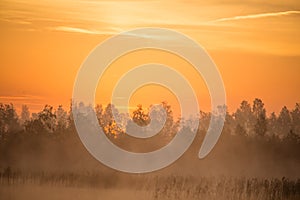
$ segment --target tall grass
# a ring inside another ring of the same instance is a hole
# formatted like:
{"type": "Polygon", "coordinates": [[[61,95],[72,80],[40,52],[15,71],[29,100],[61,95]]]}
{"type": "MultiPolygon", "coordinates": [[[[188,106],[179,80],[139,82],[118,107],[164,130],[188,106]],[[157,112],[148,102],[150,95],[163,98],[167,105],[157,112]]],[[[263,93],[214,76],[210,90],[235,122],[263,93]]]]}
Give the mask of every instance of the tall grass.
{"type": "Polygon", "coordinates": [[[158,179],[155,186],[155,193],[154,195],[155,199],[185,199],[190,200],[194,199],[225,200],[233,199],[265,200],[295,200],[300,198],[300,179],[296,180],[290,180],[283,177],[282,179],[269,179],[247,178],[214,177],[206,178],[205,177],[196,179],[191,178],[173,177],[168,177],[166,180],[158,179]]]}
{"type": "Polygon", "coordinates": [[[89,188],[102,190],[105,189],[118,191],[118,189],[126,189],[134,191],[146,191],[151,196],[148,198],[157,200],[159,199],[174,200],[178,199],[195,200],[201,199],[214,200],[232,199],[251,200],[296,200],[300,199],[300,179],[296,180],[291,180],[284,177],[281,179],[275,178],[271,179],[236,177],[227,177],[223,176],[217,177],[201,177],[199,178],[183,176],[155,176],[141,175],[129,176],[117,174],[92,173],[88,172],[82,173],[56,173],[52,172],[30,173],[26,173],[18,171],[14,171],[9,168],[0,171],[0,185],[5,186],[20,186],[24,185],[49,186],[64,188],[89,188]]]}

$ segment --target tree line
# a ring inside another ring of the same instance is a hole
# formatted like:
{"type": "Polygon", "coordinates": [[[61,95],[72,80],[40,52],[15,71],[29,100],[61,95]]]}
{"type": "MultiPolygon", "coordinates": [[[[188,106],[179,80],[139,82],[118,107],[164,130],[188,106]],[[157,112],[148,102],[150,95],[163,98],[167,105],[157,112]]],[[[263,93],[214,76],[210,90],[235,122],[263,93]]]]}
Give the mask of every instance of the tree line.
{"type": "MultiPolygon", "coordinates": [[[[263,101],[257,98],[252,102],[252,106],[248,101],[242,101],[239,108],[232,114],[228,113],[225,106],[219,106],[217,110],[212,112],[205,112],[201,111],[197,117],[200,121],[198,128],[198,132],[205,131],[208,127],[211,117],[217,117],[226,112],[225,122],[223,130],[223,134],[230,135],[237,135],[247,137],[274,138],[285,140],[292,140],[296,142],[300,142],[300,104],[296,103],[295,107],[290,111],[285,105],[277,116],[274,112],[267,116],[263,101]]],[[[28,133],[33,135],[44,134],[60,137],[65,132],[75,131],[72,113],[72,105],[67,112],[61,105],[54,109],[54,107],[46,104],[40,112],[30,114],[29,107],[23,104],[20,115],[18,115],[13,104],[4,104],[0,103],[0,140],[4,141],[12,135],[23,132],[28,133]]],[[[159,131],[161,135],[171,135],[179,130],[179,118],[175,119],[171,106],[166,102],[162,102],[160,108],[152,107],[145,109],[142,105],[138,105],[131,115],[123,113],[119,113],[118,109],[112,104],[105,106],[98,104],[95,108],[91,108],[95,113],[98,119],[99,124],[108,137],[117,138],[121,137],[127,131],[135,128],[134,124],[141,126],[145,126],[149,124],[151,119],[160,124],[165,119],[164,127],[159,131]]],[[[197,121],[195,116],[187,119],[183,119],[185,127],[194,127],[197,121]]],[[[74,107],[77,109],[84,107],[84,103],[80,103],[74,107]]]]}

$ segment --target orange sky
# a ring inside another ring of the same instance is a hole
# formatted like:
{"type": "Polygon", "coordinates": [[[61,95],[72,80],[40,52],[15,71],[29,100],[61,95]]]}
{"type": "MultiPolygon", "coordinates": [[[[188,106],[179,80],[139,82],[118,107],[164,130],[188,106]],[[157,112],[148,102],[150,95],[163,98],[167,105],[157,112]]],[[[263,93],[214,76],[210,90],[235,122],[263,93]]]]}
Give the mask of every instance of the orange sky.
{"type": "MultiPolygon", "coordinates": [[[[300,81],[299,77],[300,71],[300,0],[279,1],[249,0],[242,1],[234,0],[223,1],[219,0],[199,1],[86,1],[57,0],[49,1],[17,0],[1,0],[0,5],[0,70],[0,103],[13,102],[18,109],[22,104],[27,104],[34,111],[40,110],[46,103],[56,106],[61,103],[67,108],[71,97],[74,79],[81,64],[92,49],[102,41],[114,34],[134,28],[145,27],[159,27],[177,30],[193,38],[207,50],[217,65],[222,75],[227,94],[228,107],[230,112],[234,111],[242,100],[252,101],[256,97],[262,98],[268,110],[278,112],[284,104],[293,109],[296,102],[300,102],[300,81]]],[[[112,87],[125,70],[140,64],[151,62],[158,62],[174,67],[187,77],[193,85],[200,102],[200,108],[209,112],[209,95],[200,76],[196,74],[192,67],[180,58],[165,52],[153,51],[148,50],[132,53],[116,60],[102,78],[97,91],[96,102],[108,103],[112,87]]],[[[165,99],[176,106],[176,98],[163,89],[156,86],[149,86],[141,89],[134,94],[131,100],[132,105],[139,103],[146,105],[165,99]]]]}

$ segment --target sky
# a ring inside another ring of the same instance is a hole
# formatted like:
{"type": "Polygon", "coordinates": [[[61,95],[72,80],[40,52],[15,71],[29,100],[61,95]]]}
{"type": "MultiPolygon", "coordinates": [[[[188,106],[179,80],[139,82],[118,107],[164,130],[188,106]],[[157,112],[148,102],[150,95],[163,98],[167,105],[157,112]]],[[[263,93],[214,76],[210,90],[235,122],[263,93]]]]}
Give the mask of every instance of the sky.
{"type": "MultiPolygon", "coordinates": [[[[18,110],[24,104],[28,105],[33,112],[38,111],[46,104],[57,106],[61,104],[68,109],[77,72],[85,59],[97,45],[113,35],[136,28],[149,27],[167,28],[181,32],[198,42],[209,54],[216,64],[223,78],[227,99],[227,105],[230,112],[235,112],[242,100],[252,101],[257,97],[262,99],[269,112],[278,112],[285,105],[292,110],[296,102],[300,102],[300,81],[299,77],[300,71],[300,0],[271,1],[261,0],[243,0],[171,1],[120,1],[60,0],[45,1],[21,0],[0,0],[0,102],[5,103],[12,102],[18,110]]],[[[151,50],[141,50],[121,57],[112,63],[99,82],[95,99],[96,103],[107,104],[110,100],[112,90],[117,81],[123,73],[138,65],[153,62],[161,63],[171,66],[182,73],[189,80],[195,91],[199,101],[200,109],[210,111],[210,97],[204,82],[189,63],[177,56],[166,52],[151,50]]],[[[155,85],[148,85],[136,91],[130,101],[130,106],[134,106],[140,103],[146,106],[166,100],[176,109],[178,105],[176,98],[169,90],[155,85]]]]}

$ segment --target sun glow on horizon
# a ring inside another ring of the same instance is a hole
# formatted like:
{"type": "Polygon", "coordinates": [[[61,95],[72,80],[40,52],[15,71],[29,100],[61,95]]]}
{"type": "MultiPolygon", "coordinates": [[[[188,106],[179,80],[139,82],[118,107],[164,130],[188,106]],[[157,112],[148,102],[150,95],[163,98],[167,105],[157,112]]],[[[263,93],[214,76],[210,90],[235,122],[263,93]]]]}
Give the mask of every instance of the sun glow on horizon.
{"type": "MultiPolygon", "coordinates": [[[[258,3],[252,0],[240,1],[228,0],[228,4],[220,0],[212,0],[203,2],[165,1],[75,1],[66,0],[58,1],[44,1],[2,0],[0,4],[0,29],[1,33],[0,62],[1,69],[0,80],[0,103],[13,103],[19,109],[22,104],[27,104],[33,112],[40,110],[46,104],[50,104],[56,107],[62,103],[67,110],[71,99],[74,81],[81,64],[91,51],[100,43],[111,36],[126,30],[143,27],[154,27],[169,28],[183,33],[192,38],[204,47],[217,65],[223,78],[227,94],[228,107],[230,112],[235,112],[242,100],[252,102],[254,98],[261,98],[264,102],[268,112],[278,112],[285,105],[291,108],[300,100],[299,92],[300,82],[299,76],[300,72],[300,36],[300,2],[296,0],[282,1],[276,0],[271,3],[258,3]]],[[[182,59],[164,52],[146,51],[132,53],[120,58],[113,63],[100,82],[97,90],[95,102],[106,105],[110,100],[110,94],[114,84],[125,71],[137,65],[156,62],[171,66],[183,73],[191,82],[197,94],[200,106],[205,111],[210,111],[210,97],[202,78],[196,74],[192,67],[182,59]]],[[[178,107],[175,98],[167,92],[155,87],[145,87],[134,94],[129,107],[139,104],[147,105],[163,99],[159,96],[166,98],[174,107],[178,107]]]]}

